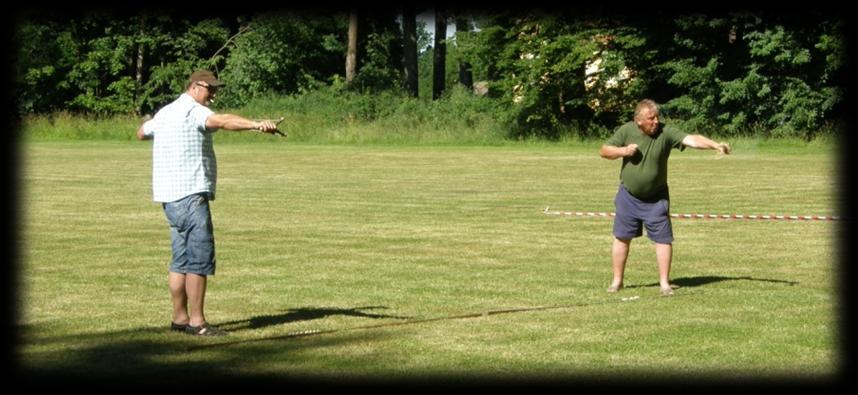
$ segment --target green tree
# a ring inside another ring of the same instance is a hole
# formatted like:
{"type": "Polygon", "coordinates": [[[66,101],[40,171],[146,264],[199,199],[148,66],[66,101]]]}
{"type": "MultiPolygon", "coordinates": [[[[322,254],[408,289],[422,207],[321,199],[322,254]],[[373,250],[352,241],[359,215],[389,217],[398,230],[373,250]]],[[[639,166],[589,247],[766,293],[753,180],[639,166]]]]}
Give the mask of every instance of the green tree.
{"type": "Polygon", "coordinates": [[[593,121],[613,124],[646,86],[626,69],[640,60],[646,52],[641,50],[645,42],[640,31],[620,26],[614,21],[532,13],[523,17],[500,15],[479,18],[480,31],[456,36],[463,57],[469,58],[476,76],[490,80],[492,95],[510,103],[511,107],[507,121],[513,137],[539,136],[555,139],[564,134],[575,133],[582,136],[604,135],[605,127],[594,127],[593,121]],[[588,80],[587,69],[597,59],[601,68],[599,73],[588,80]]]}
{"type": "Polygon", "coordinates": [[[404,89],[403,62],[404,52],[403,37],[396,10],[392,9],[385,12],[379,11],[361,13],[360,25],[363,29],[359,32],[358,53],[358,70],[354,81],[349,84],[349,88],[357,91],[369,93],[377,93],[387,90],[393,90],[398,91],[404,89]]]}
{"type": "Polygon", "coordinates": [[[228,84],[222,95],[222,102],[232,106],[242,105],[255,96],[274,93],[279,94],[291,94],[314,89],[323,81],[340,72],[345,61],[347,18],[340,15],[268,14],[256,15],[249,23],[246,33],[235,39],[220,77],[228,84]]]}
{"type": "Polygon", "coordinates": [[[148,20],[146,34],[139,36],[138,40],[147,50],[148,67],[144,65],[144,83],[142,87],[143,94],[139,98],[143,112],[150,112],[155,110],[174,99],[178,93],[184,91],[188,76],[196,69],[205,68],[217,71],[224,64],[225,56],[217,51],[227,41],[230,31],[220,19],[189,20],[188,19],[176,20],[170,17],[158,16],[148,20]]]}
{"type": "Polygon", "coordinates": [[[842,68],[843,51],[842,22],[834,18],[810,12],[801,16],[774,17],[747,13],[732,14],[726,17],[711,17],[703,15],[688,15],[676,19],[676,58],[664,62],[663,67],[671,73],[668,82],[681,89],[681,93],[666,103],[666,108],[675,117],[686,119],[692,128],[707,128],[734,134],[752,127],[768,135],[784,135],[810,137],[828,120],[832,119],[834,109],[844,98],[838,75],[842,68]]]}
{"type": "Polygon", "coordinates": [[[169,17],[140,15],[121,17],[107,13],[96,13],[77,18],[51,14],[25,17],[17,29],[19,61],[16,65],[17,87],[19,98],[18,109],[20,113],[58,111],[62,110],[99,115],[150,111],[176,95],[182,88],[183,82],[195,67],[212,67],[220,58],[209,58],[218,46],[222,44],[228,32],[217,20],[190,21],[186,20],[176,21],[169,17]],[[147,29],[139,29],[145,17],[147,29]],[[141,53],[145,54],[145,62],[140,61],[141,53]],[[137,69],[140,64],[144,65],[143,70],[137,69]]]}
{"type": "Polygon", "coordinates": [[[16,27],[14,41],[17,45],[17,52],[15,68],[16,77],[15,94],[17,101],[17,110],[19,114],[57,111],[63,108],[65,102],[71,100],[74,96],[73,90],[59,86],[74,63],[74,47],[65,43],[72,44],[65,26],[55,21],[36,22],[31,20],[25,20],[16,27]]]}

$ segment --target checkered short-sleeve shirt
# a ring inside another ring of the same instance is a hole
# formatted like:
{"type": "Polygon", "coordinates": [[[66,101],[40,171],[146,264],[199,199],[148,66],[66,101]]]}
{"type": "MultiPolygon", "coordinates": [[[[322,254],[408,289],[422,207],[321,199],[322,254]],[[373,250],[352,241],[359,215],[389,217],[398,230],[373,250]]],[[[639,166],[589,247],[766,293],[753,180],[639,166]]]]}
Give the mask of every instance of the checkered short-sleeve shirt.
{"type": "Polygon", "coordinates": [[[217,177],[217,165],[213,145],[212,135],[216,130],[210,130],[205,127],[206,119],[213,114],[212,110],[198,103],[189,95],[183,93],[180,97],[157,112],[154,117],[143,125],[143,131],[146,136],[153,137],[153,200],[157,202],[172,202],[192,194],[208,192],[210,200],[214,200],[217,177]]]}

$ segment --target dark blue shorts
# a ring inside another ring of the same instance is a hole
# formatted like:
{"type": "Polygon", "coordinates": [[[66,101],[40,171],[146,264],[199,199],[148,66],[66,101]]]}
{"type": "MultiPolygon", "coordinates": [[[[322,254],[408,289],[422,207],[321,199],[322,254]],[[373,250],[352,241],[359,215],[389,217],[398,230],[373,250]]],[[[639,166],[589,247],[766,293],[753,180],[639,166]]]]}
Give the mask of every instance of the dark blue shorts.
{"type": "Polygon", "coordinates": [[[163,208],[169,224],[172,246],[172,260],[168,271],[183,274],[191,273],[205,276],[214,274],[216,266],[213,231],[208,198],[203,194],[193,194],[174,202],[164,203],[163,208]]]}
{"type": "Polygon", "coordinates": [[[642,227],[645,226],[647,231],[647,237],[657,244],[670,244],[674,241],[669,211],[669,199],[665,198],[650,202],[643,201],[630,194],[622,184],[620,186],[615,199],[616,214],[613,227],[613,235],[617,238],[623,240],[629,240],[642,235],[642,227]]]}

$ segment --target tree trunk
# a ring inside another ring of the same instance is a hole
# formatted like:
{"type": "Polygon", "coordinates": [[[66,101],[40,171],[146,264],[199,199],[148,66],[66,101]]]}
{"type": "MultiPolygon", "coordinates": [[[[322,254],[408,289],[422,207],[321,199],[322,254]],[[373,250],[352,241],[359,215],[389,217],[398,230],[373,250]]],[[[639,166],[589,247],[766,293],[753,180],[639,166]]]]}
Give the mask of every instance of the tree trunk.
{"type": "Polygon", "coordinates": [[[433,93],[432,97],[434,101],[439,98],[445,89],[445,82],[446,42],[446,28],[447,26],[445,12],[441,9],[436,7],[435,14],[434,55],[433,60],[433,93]]]}
{"type": "Polygon", "coordinates": [[[406,4],[403,9],[402,22],[404,38],[404,73],[406,89],[413,97],[418,97],[418,72],[417,49],[416,15],[415,6],[411,4],[406,4]]]}
{"type": "MultiPolygon", "coordinates": [[[[459,73],[459,83],[463,85],[469,90],[473,90],[473,80],[472,67],[470,63],[464,60],[459,63],[458,69],[459,73]]],[[[456,32],[466,32],[470,31],[470,23],[467,17],[460,16],[456,18],[456,32]]]]}
{"type": "Polygon", "coordinates": [[[145,26],[145,15],[140,16],[139,33],[140,40],[138,41],[135,76],[136,86],[135,100],[137,101],[136,112],[140,115],[142,112],[142,101],[140,98],[143,81],[144,47],[144,43],[142,39],[145,35],[146,31],[145,26]]]}
{"type": "Polygon", "coordinates": [[[356,11],[352,11],[349,15],[348,46],[346,60],[346,82],[350,83],[353,79],[356,73],[357,36],[358,22],[358,16],[356,11]]]}

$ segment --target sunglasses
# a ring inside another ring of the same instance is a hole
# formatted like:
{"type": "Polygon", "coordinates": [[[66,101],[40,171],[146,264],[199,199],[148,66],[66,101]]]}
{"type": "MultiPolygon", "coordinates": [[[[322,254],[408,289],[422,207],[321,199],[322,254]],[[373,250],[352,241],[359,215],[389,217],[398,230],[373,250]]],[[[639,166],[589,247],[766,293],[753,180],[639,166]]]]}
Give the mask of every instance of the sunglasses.
{"type": "Polygon", "coordinates": [[[199,86],[204,87],[209,90],[212,94],[216,93],[218,88],[205,84],[198,82],[196,82],[195,85],[199,86]]]}

